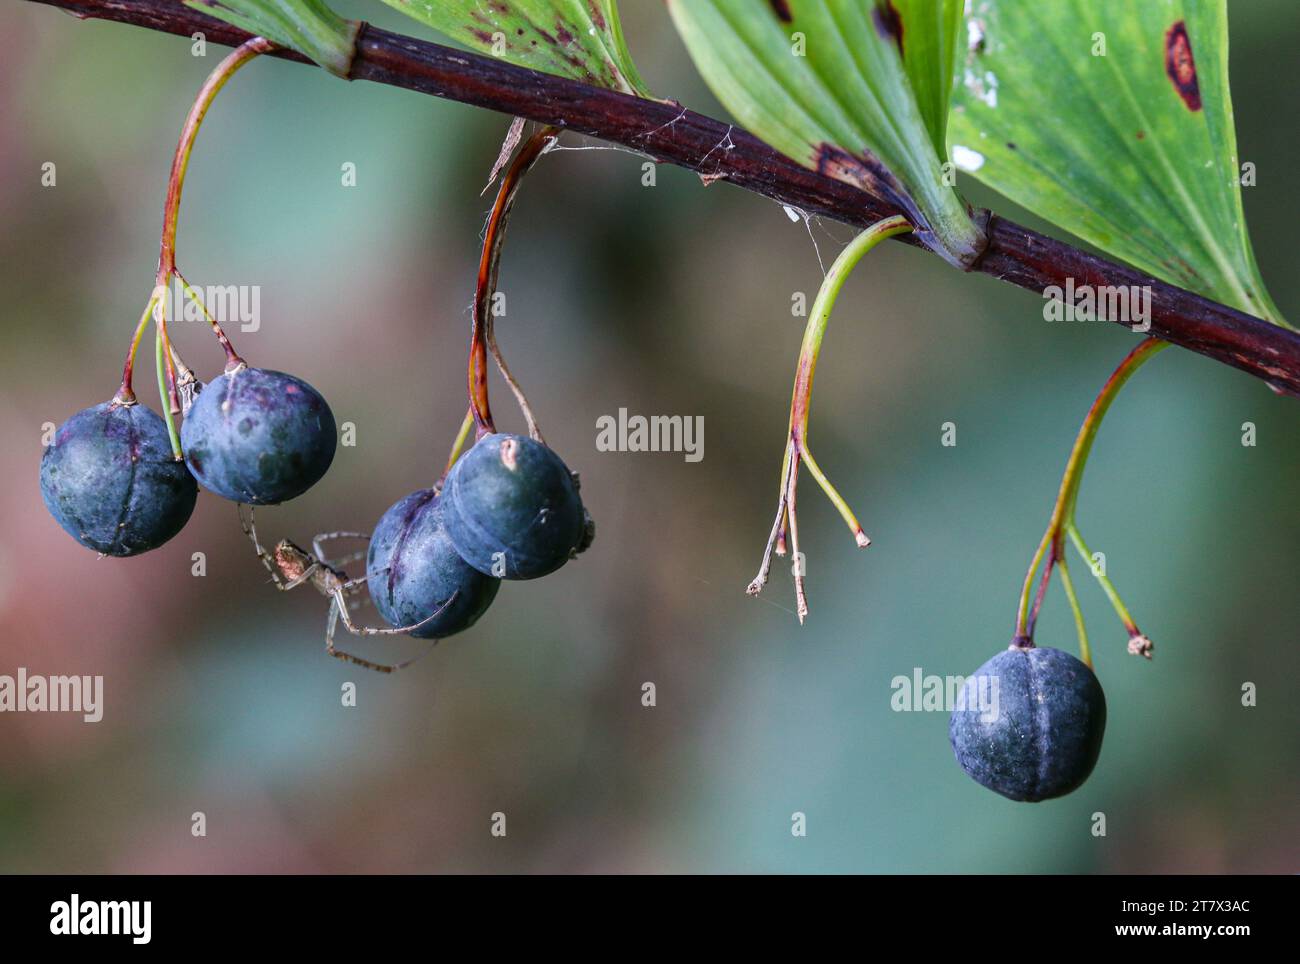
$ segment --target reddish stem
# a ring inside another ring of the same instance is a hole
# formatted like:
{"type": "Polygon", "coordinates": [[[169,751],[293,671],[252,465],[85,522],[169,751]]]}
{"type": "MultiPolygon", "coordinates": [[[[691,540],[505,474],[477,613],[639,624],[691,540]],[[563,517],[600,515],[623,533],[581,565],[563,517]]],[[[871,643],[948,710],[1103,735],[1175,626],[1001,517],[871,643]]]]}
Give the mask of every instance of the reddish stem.
{"type": "MultiPolygon", "coordinates": [[[[159,322],[159,331],[163,340],[168,383],[173,411],[180,412],[180,405],[175,383],[175,370],[166,325],[166,293],[173,275],[180,277],[176,264],[176,241],[180,205],[189,159],[201,125],[217,94],[236,71],[251,59],[274,49],[274,45],[259,36],[246,41],[224,58],[205,80],[183,124],[173,158],[164,207],[160,251],[156,275],[156,285],[164,291],[159,322]]],[[[212,325],[227,358],[227,370],[243,363],[228,338],[214,319],[212,325]]]]}
{"type": "Polygon", "coordinates": [[[138,347],[151,316],[155,300],[151,299],[147,305],[137,325],[124,362],[122,379],[118,392],[114,395],[114,400],[122,404],[135,404],[136,398],[132,386],[134,362],[138,347]]]}
{"type": "Polygon", "coordinates": [[[1072,518],[1085,467],[1102,420],[1124,384],[1151,356],[1167,347],[1167,343],[1148,336],[1134,348],[1110,375],[1090,407],[1072,448],[1048,525],[1026,573],[1017,610],[1015,636],[1032,638],[1035,624],[1053,568],[1063,554],[1065,530],[1072,518]],[[1040,561],[1045,565],[1031,612],[1028,607],[1028,596],[1040,561]]]}
{"type": "Polygon", "coordinates": [[[1049,549],[1031,610],[1022,635],[1032,643],[1037,619],[1045,598],[1052,572],[1059,558],[1059,541],[1054,541],[1049,549]]]}
{"type": "Polygon", "coordinates": [[[495,432],[489,404],[487,378],[487,352],[492,336],[492,298],[495,293],[501,252],[512,207],[523,178],[558,133],[557,127],[543,127],[529,137],[522,145],[504,173],[485,229],[473,307],[467,383],[470,409],[476,426],[476,439],[495,432]]]}

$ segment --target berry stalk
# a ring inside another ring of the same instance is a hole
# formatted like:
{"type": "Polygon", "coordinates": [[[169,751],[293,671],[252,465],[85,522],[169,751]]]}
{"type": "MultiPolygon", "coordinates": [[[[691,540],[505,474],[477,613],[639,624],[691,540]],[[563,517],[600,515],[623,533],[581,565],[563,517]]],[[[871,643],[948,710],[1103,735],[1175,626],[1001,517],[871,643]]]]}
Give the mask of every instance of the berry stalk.
{"type": "Polygon", "coordinates": [[[172,273],[182,286],[182,291],[189,300],[200,309],[213,331],[226,356],[227,362],[225,368],[228,373],[246,362],[236,353],[231,342],[221,326],[178,268],[173,267],[172,273]]]}
{"type": "Polygon", "coordinates": [[[444,470],[433,488],[440,492],[444,481],[459,457],[471,432],[476,426],[473,409],[468,409],[454,440],[444,470]]]}
{"type": "Polygon", "coordinates": [[[123,374],[120,386],[114,397],[114,401],[124,405],[135,404],[136,398],[133,388],[133,373],[135,357],[140,343],[156,304],[158,296],[156,292],[151,297],[144,310],[136,326],[123,367],[123,374]]]}
{"type": "MultiPolygon", "coordinates": [[[[161,328],[157,328],[155,340],[155,357],[160,397],[166,400],[170,394],[179,412],[179,396],[176,389],[174,368],[169,357],[165,359],[164,354],[168,349],[164,343],[161,328]]],[[[178,430],[173,417],[174,412],[164,403],[163,408],[167,431],[174,458],[178,462],[183,460],[183,453],[178,430]]]]}
{"type": "Polygon", "coordinates": [[[1086,415],[1070,454],[1047,529],[1038,546],[1025,577],[1017,611],[1014,637],[1032,640],[1037,618],[1054,568],[1061,567],[1062,582],[1074,612],[1084,662],[1091,666],[1089,646],[1083,620],[1064,559],[1064,542],[1067,535],[1102,586],[1130,636],[1129,650],[1149,657],[1151,644],[1140,632],[1110,580],[1093,562],[1076,524],[1075,517],[1078,495],[1087,461],[1104,417],[1122,388],[1138,369],[1170,343],[1149,336],[1128,354],[1107,380],[1086,415]],[[1040,565],[1044,566],[1031,609],[1030,596],[1040,565]]]}
{"type": "Polygon", "coordinates": [[[273,50],[273,44],[260,37],[254,37],[241,45],[224,58],[205,80],[184,122],[173,159],[165,204],[158,272],[158,284],[167,283],[175,267],[175,248],[180,202],[189,161],[200,127],[216,95],[242,66],[258,55],[273,50]]]}
{"type": "Polygon", "coordinates": [[[535,131],[520,147],[503,175],[485,230],[473,305],[468,374],[469,407],[476,427],[476,437],[480,438],[495,431],[488,398],[487,373],[487,354],[489,350],[520,407],[533,440],[543,441],[539,427],[521,387],[510,371],[496,342],[493,323],[492,302],[496,290],[500,259],[511,210],[525,175],[558,137],[559,128],[548,126],[535,131]]]}
{"type": "MultiPolygon", "coordinates": [[[[217,94],[239,68],[258,55],[275,49],[269,41],[257,36],[247,41],[223,59],[205,80],[183,124],[172,163],[163,213],[163,221],[153,303],[156,310],[155,355],[163,412],[176,459],[183,458],[174,416],[182,411],[178,380],[178,369],[188,374],[172,345],[167,331],[168,287],[173,276],[179,277],[188,296],[193,297],[192,290],[176,268],[176,240],[181,198],[191,153],[203,120],[217,94]]],[[[207,315],[226,354],[228,370],[242,363],[218,323],[207,315]]],[[[131,367],[139,337],[133,343],[127,367],[131,367]]]]}
{"type": "Polygon", "coordinates": [[[798,618],[802,624],[808,613],[796,510],[798,473],[804,464],[842,517],[860,548],[866,548],[870,542],[849,505],[833,486],[814,458],[808,445],[807,434],[815,369],[832,310],[848,275],[863,256],[885,239],[914,230],[904,216],[898,215],[877,222],[853,239],[840,254],[827,272],[813,305],[802,342],[792,394],[787,441],[783,457],[777,514],[764,553],[759,573],[746,589],[749,595],[758,595],[768,579],[773,551],[783,556],[787,529],[795,560],[793,567],[798,618]]]}

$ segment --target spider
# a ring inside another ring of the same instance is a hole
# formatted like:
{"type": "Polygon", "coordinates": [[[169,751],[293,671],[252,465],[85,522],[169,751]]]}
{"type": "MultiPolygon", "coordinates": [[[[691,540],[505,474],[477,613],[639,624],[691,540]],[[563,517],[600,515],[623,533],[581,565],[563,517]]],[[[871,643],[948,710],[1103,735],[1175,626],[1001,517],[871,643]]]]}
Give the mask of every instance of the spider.
{"type": "Polygon", "coordinates": [[[268,570],[277,589],[285,592],[308,582],[331,601],[327,622],[326,651],[329,655],[375,671],[388,673],[407,667],[427,653],[427,649],[411,659],[391,665],[373,662],[335,648],[334,637],[340,616],[347,631],[358,636],[410,634],[436,618],[456,600],[459,590],[430,615],[416,624],[399,628],[378,628],[355,625],[350,614],[351,605],[347,597],[367,584],[367,577],[351,578],[340,567],[343,563],[362,557],[364,552],[355,553],[338,559],[327,558],[322,547],[325,542],[345,538],[370,539],[367,533],[343,531],[318,534],[312,541],[313,552],[309,552],[287,539],[281,540],[269,554],[258,541],[251,505],[246,518],[241,503],[238,509],[243,530],[252,542],[258,557],[268,570]]]}

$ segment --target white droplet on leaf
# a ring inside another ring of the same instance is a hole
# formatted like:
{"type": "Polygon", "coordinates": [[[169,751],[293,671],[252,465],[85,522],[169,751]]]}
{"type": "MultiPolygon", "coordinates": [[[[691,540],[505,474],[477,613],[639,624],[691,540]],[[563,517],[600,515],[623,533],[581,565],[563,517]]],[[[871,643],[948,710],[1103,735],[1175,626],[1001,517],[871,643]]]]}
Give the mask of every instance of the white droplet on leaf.
{"type": "Polygon", "coordinates": [[[986,72],[984,79],[985,88],[984,101],[992,108],[996,108],[998,99],[998,81],[996,75],[991,72],[986,72]]]}
{"type": "Polygon", "coordinates": [[[951,158],[954,164],[960,169],[969,172],[977,172],[985,162],[985,157],[978,152],[964,146],[954,144],[951,149],[951,158]]]}
{"type": "Polygon", "coordinates": [[[976,98],[992,108],[996,108],[998,99],[997,91],[998,85],[998,80],[994,72],[988,71],[981,77],[973,70],[968,67],[963,74],[963,85],[976,98]]]}

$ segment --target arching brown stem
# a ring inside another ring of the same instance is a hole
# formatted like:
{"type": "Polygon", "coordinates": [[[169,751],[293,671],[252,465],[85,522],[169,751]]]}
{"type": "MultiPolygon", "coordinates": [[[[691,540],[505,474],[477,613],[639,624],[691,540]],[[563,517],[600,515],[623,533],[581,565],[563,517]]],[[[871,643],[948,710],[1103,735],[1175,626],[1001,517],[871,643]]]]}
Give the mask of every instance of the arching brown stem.
{"type": "Polygon", "coordinates": [[[495,341],[492,300],[495,294],[501,253],[512,208],[523,178],[558,135],[558,129],[548,126],[538,130],[525,140],[504,172],[485,230],[473,306],[468,372],[469,400],[478,438],[495,431],[489,404],[487,381],[487,355],[490,351],[520,405],[533,438],[541,441],[541,434],[524,393],[511,373],[495,341]]]}

